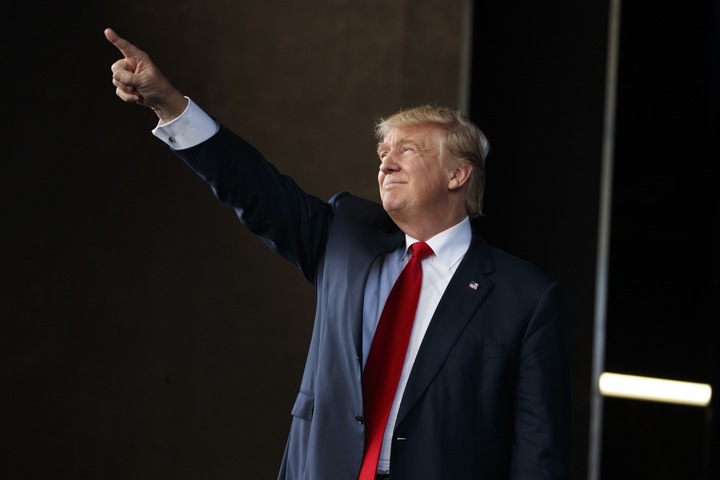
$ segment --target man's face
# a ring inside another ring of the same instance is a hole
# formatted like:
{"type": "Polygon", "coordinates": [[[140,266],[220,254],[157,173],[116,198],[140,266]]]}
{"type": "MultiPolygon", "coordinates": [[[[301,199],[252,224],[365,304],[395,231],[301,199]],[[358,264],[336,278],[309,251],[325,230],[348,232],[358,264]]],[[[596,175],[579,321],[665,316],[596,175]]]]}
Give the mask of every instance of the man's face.
{"type": "Polygon", "coordinates": [[[397,215],[407,219],[418,218],[416,215],[428,214],[439,209],[446,208],[449,191],[448,187],[449,173],[440,163],[440,144],[442,132],[437,126],[413,126],[393,129],[378,146],[378,152],[381,162],[378,177],[380,194],[384,209],[392,216],[397,215]]]}

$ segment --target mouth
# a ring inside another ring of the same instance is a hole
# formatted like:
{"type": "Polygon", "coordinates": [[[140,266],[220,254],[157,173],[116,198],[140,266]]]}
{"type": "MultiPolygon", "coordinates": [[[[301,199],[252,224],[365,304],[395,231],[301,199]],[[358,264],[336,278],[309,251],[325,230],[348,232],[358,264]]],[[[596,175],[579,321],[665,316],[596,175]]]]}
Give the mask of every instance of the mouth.
{"type": "Polygon", "coordinates": [[[405,182],[404,182],[396,180],[389,180],[385,182],[383,186],[385,188],[387,188],[394,185],[401,185],[407,183],[405,182]]]}

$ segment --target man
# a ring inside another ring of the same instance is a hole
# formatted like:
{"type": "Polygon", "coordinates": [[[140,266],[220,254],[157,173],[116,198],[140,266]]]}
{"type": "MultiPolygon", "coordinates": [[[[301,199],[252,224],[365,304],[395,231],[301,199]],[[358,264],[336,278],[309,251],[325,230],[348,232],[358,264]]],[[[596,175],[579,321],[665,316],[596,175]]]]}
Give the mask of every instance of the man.
{"type": "Polygon", "coordinates": [[[278,173],[254,148],[211,119],[167,82],[145,54],[107,29],[106,36],[125,56],[111,67],[118,95],[124,100],[152,107],[161,121],[155,132],[213,188],[218,198],[235,209],[241,221],[278,253],[299,267],[317,291],[317,313],[302,385],[292,411],[294,417],[279,477],[283,479],[474,479],[497,478],[534,479],[566,478],[569,453],[570,392],[560,286],[537,268],[495,249],[472,231],[468,217],[480,214],[484,184],[484,162],[489,146],[483,134],[469,120],[445,108],[425,107],[399,112],[378,124],[379,184],[382,206],[341,191],[327,203],[304,193],[291,179],[278,173]]]}

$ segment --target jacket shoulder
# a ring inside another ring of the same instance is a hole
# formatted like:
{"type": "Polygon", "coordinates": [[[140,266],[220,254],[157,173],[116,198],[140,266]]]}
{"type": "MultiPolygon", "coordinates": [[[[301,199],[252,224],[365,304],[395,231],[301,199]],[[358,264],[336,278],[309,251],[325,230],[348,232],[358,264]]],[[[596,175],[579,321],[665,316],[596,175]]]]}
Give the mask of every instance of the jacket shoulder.
{"type": "Polygon", "coordinates": [[[533,296],[540,295],[555,281],[551,276],[536,266],[526,261],[491,246],[489,248],[490,254],[495,271],[490,276],[496,284],[502,285],[506,285],[514,290],[533,296]]]}
{"type": "Polygon", "coordinates": [[[399,229],[379,203],[360,197],[353,195],[346,191],[342,191],[332,197],[328,203],[331,207],[336,221],[351,225],[357,228],[369,228],[387,232],[399,229]]]}

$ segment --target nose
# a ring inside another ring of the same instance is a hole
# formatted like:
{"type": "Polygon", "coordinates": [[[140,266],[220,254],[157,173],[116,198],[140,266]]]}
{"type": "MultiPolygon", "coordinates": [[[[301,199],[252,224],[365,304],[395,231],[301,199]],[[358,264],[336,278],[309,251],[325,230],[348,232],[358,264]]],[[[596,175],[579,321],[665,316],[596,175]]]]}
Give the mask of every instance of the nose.
{"type": "Polygon", "coordinates": [[[399,167],[394,154],[390,153],[385,156],[382,160],[379,168],[382,173],[386,175],[399,170],[399,167]]]}

